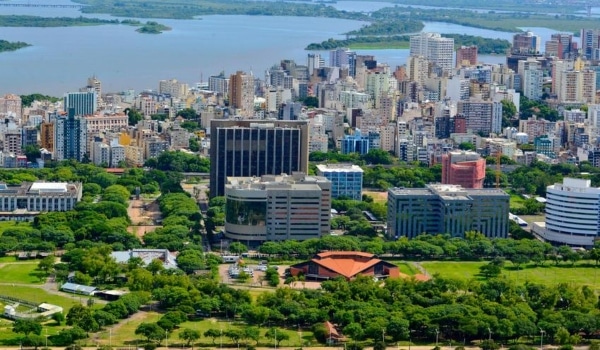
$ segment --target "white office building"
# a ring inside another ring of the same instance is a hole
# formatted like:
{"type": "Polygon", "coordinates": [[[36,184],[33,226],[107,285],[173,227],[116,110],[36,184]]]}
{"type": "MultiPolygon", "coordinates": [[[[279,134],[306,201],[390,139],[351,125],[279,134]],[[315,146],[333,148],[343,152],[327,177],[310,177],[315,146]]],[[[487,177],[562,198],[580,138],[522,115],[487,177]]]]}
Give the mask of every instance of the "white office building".
{"type": "Polygon", "coordinates": [[[535,223],[532,231],[544,239],[554,244],[567,245],[575,247],[592,247],[600,232],[600,188],[591,187],[591,181],[584,179],[564,178],[562,184],[558,183],[547,187],[546,218],[545,222],[535,223]]]}
{"type": "Polygon", "coordinates": [[[434,63],[445,71],[451,71],[453,67],[454,39],[441,37],[440,33],[421,33],[410,37],[410,56],[422,56],[434,63]]]}

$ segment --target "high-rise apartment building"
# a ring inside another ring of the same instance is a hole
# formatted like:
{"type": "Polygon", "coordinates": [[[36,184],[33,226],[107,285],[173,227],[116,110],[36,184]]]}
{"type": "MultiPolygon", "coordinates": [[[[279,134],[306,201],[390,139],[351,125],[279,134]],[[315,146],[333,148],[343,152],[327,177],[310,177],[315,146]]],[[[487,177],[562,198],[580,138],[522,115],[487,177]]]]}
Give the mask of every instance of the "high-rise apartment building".
{"type": "Polygon", "coordinates": [[[500,133],[502,129],[502,106],[501,102],[489,101],[484,101],[472,98],[468,101],[458,101],[457,106],[457,115],[455,119],[455,132],[460,133],[464,133],[469,130],[474,133],[481,133],[487,135],[491,133],[500,133]],[[459,120],[464,120],[464,126],[463,126],[459,120]]]}
{"type": "Polygon", "coordinates": [[[308,70],[309,76],[312,76],[314,71],[325,66],[325,62],[321,55],[320,54],[310,53],[312,54],[308,54],[307,63],[308,70]]]}
{"type": "Polygon", "coordinates": [[[596,60],[600,58],[600,29],[581,29],[580,35],[581,41],[581,48],[583,57],[589,60],[596,60]]]}
{"type": "Polygon", "coordinates": [[[20,118],[22,113],[22,102],[20,96],[12,94],[6,94],[0,98],[0,115],[4,115],[11,114],[15,116],[16,118],[20,118]]]}
{"type": "Polygon", "coordinates": [[[294,172],[308,173],[308,121],[232,120],[212,120],[210,128],[211,141],[210,154],[211,163],[210,176],[210,197],[223,196],[227,177],[247,177],[267,175],[292,174],[294,172]]]}
{"type": "Polygon", "coordinates": [[[462,46],[456,50],[456,68],[463,66],[475,66],[478,62],[478,47],[474,45],[472,46],[462,46]]]}
{"type": "Polygon", "coordinates": [[[577,48],[577,44],[572,40],[574,35],[570,34],[556,33],[551,35],[551,39],[545,42],[545,52],[546,56],[552,56],[561,59],[572,58],[576,54],[577,48]]]}
{"type": "Polygon", "coordinates": [[[508,234],[509,195],[498,189],[465,189],[460,186],[439,184],[431,184],[424,188],[391,188],[388,192],[388,235],[395,238],[405,237],[413,238],[423,233],[435,234],[442,233],[449,234],[454,237],[464,237],[465,232],[473,230],[480,232],[489,238],[506,238],[508,234]]]}
{"type": "Polygon", "coordinates": [[[324,177],[316,176],[308,176],[302,173],[296,173],[289,175],[265,175],[261,177],[229,177],[225,189],[225,227],[224,236],[253,245],[266,241],[303,240],[320,237],[328,233],[330,229],[331,205],[331,182],[324,177]]]}
{"type": "Polygon", "coordinates": [[[24,126],[22,129],[22,146],[24,147],[32,145],[33,146],[38,146],[38,129],[34,126],[24,126]]]}
{"type": "Polygon", "coordinates": [[[92,115],[97,109],[98,104],[96,92],[72,92],[64,95],[64,103],[63,105],[64,111],[69,113],[72,108],[75,116],[92,115]]]}
{"type": "Polygon", "coordinates": [[[468,188],[479,189],[483,188],[483,183],[485,179],[486,162],[477,152],[457,151],[452,151],[442,155],[442,184],[447,184],[458,185],[464,188],[468,188]]]}
{"type": "Polygon", "coordinates": [[[75,114],[75,108],[70,108],[67,115],[58,116],[55,121],[54,130],[54,156],[57,161],[60,161],[70,159],[74,159],[81,162],[87,155],[87,127],[85,118],[75,114]]]}
{"type": "Polygon", "coordinates": [[[559,72],[559,85],[556,86],[557,90],[557,98],[560,103],[573,103],[594,104],[596,96],[596,72],[592,70],[583,70],[581,71],[575,70],[559,72]]]}
{"type": "Polygon", "coordinates": [[[12,130],[9,130],[3,133],[3,153],[12,153],[18,155],[22,154],[22,135],[20,130],[16,129],[12,130]]]}
{"type": "Polygon", "coordinates": [[[541,100],[543,93],[543,79],[544,73],[540,68],[536,67],[532,67],[523,70],[521,74],[522,78],[522,92],[524,96],[531,100],[541,100]]]}
{"type": "Polygon", "coordinates": [[[54,136],[55,124],[52,122],[46,122],[41,124],[40,129],[40,147],[52,152],[54,151],[54,136]]]}
{"type": "Polygon", "coordinates": [[[240,115],[246,117],[254,116],[254,79],[253,75],[239,71],[235,74],[231,75],[229,81],[229,102],[231,107],[238,110],[240,115]]]}
{"type": "Polygon", "coordinates": [[[159,88],[158,90],[159,94],[165,94],[175,98],[181,98],[186,96],[188,92],[188,84],[182,83],[175,79],[171,79],[169,80],[159,80],[159,88]]]}
{"type": "Polygon", "coordinates": [[[419,33],[421,34],[414,35],[410,37],[410,56],[422,56],[439,67],[448,72],[452,70],[453,66],[454,43],[454,39],[441,37],[440,33],[419,33]]]}
{"type": "Polygon", "coordinates": [[[528,32],[514,34],[513,38],[512,53],[519,54],[535,54],[541,52],[541,40],[540,36],[534,34],[528,31],[528,32]]]}
{"type": "Polygon", "coordinates": [[[209,90],[225,96],[226,95],[228,94],[229,86],[229,78],[226,77],[224,72],[221,72],[219,75],[215,76],[210,76],[208,79],[208,88],[209,90]]]}

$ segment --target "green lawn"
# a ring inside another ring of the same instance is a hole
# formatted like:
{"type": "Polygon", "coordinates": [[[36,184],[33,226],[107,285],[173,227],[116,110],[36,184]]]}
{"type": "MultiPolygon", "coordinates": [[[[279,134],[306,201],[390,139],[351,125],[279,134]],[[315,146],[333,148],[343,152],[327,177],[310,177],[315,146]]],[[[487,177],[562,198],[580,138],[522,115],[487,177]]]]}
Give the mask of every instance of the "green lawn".
{"type": "MultiPolygon", "coordinates": [[[[545,266],[537,266],[530,264],[517,271],[509,262],[502,272],[502,275],[518,283],[533,282],[552,286],[561,283],[569,283],[577,285],[587,285],[596,290],[600,290],[600,268],[596,268],[588,262],[581,262],[572,267],[570,264],[561,264],[557,266],[550,262],[546,262],[545,266]]],[[[462,279],[483,278],[479,275],[479,267],[487,262],[446,262],[436,261],[434,262],[424,262],[420,264],[432,275],[437,274],[446,277],[462,279]]]]}
{"type": "MultiPolygon", "coordinates": [[[[134,315],[128,320],[124,320],[122,324],[117,326],[113,326],[112,339],[109,341],[109,333],[108,329],[98,333],[97,338],[100,345],[108,345],[111,340],[113,346],[118,346],[140,344],[144,343],[145,339],[135,335],[135,329],[143,322],[155,322],[159,320],[162,315],[155,312],[146,312],[134,315]]],[[[212,338],[207,338],[203,336],[204,332],[209,329],[222,329],[225,333],[228,329],[235,328],[240,328],[244,325],[213,319],[207,319],[196,321],[189,321],[181,324],[179,328],[168,334],[168,345],[174,347],[179,347],[185,344],[179,338],[179,333],[186,328],[197,330],[202,334],[201,339],[195,343],[196,346],[213,347],[212,338]]],[[[278,329],[278,334],[287,334],[290,340],[281,342],[280,346],[287,346],[300,347],[300,335],[296,330],[278,329]]],[[[264,333],[268,330],[265,326],[260,329],[261,338],[258,343],[263,346],[267,346],[273,341],[264,337],[264,333]]],[[[305,345],[313,340],[312,332],[302,330],[302,336],[305,345]]],[[[234,343],[228,337],[222,336],[223,347],[234,347],[234,343]]],[[[93,340],[95,337],[88,338],[88,345],[96,345],[93,340]]],[[[220,339],[216,338],[216,344],[220,344],[220,339]]],[[[161,344],[164,346],[164,339],[161,344]]]]}
{"type": "Polygon", "coordinates": [[[6,256],[0,257],[0,263],[4,263],[15,262],[17,261],[16,257],[11,255],[12,256],[6,256]]]}
{"type": "MultiPolygon", "coordinates": [[[[65,315],[73,305],[79,302],[77,298],[73,299],[68,297],[48,293],[41,288],[37,287],[14,286],[9,284],[0,285],[0,295],[4,295],[18,298],[38,304],[45,302],[63,307],[65,315]]],[[[85,300],[85,295],[80,297],[85,300]]]]}
{"type": "Polygon", "coordinates": [[[485,262],[466,262],[444,261],[432,261],[428,262],[422,262],[421,264],[431,276],[438,274],[443,277],[468,280],[476,276],[479,272],[479,267],[485,264],[485,262]]]}
{"type": "Polygon", "coordinates": [[[513,193],[511,193],[510,196],[510,205],[509,203],[510,208],[523,208],[525,200],[523,197],[517,194],[513,193]]]}
{"type": "Polygon", "coordinates": [[[12,227],[19,226],[29,227],[31,225],[28,223],[13,221],[0,221],[0,235],[7,229],[12,227]]]}
{"type": "Polygon", "coordinates": [[[40,279],[36,273],[38,274],[41,272],[36,269],[39,263],[35,262],[29,262],[25,263],[8,263],[0,268],[0,282],[5,283],[14,283],[37,284],[42,283],[44,279],[40,279]]]}
{"type": "Polygon", "coordinates": [[[400,272],[408,275],[412,276],[420,272],[419,271],[419,270],[411,263],[403,261],[391,261],[391,262],[399,267],[400,272]]]}

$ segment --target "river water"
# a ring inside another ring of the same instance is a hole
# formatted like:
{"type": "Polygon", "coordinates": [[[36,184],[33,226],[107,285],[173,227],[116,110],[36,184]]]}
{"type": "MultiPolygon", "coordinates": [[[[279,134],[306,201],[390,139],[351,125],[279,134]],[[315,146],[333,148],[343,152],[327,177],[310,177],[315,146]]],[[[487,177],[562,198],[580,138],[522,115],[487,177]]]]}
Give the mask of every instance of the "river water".
{"type": "MultiPolygon", "coordinates": [[[[95,75],[103,82],[103,91],[157,89],[159,80],[175,78],[190,84],[207,80],[208,76],[224,71],[229,75],[237,70],[252,71],[256,77],[264,77],[264,71],[282,59],[292,59],[301,64],[305,64],[308,52],[303,49],[310,43],[322,41],[331,38],[343,38],[342,33],[362,27],[364,22],[348,20],[321,18],[258,16],[237,16],[215,15],[193,20],[158,20],[174,29],[159,35],[147,35],[136,33],[134,27],[119,25],[109,25],[82,27],[40,28],[12,28],[0,27],[0,39],[12,41],[23,41],[33,45],[14,52],[0,53],[0,94],[10,93],[25,94],[36,92],[57,96],[76,90],[85,84],[87,77],[95,75]]],[[[511,39],[513,34],[445,23],[427,22],[424,31],[478,35],[482,37],[511,39]]],[[[0,7],[0,15],[17,14],[52,17],[57,16],[81,16],[79,10],[26,7],[0,7]]],[[[407,63],[408,50],[357,50],[359,54],[374,54],[376,59],[393,67],[407,63]]],[[[363,1],[342,2],[346,10],[365,11],[363,1]]],[[[502,63],[506,58],[499,56],[480,56],[481,62],[502,63]]],[[[70,4],[70,0],[29,0],[30,3],[70,4]]],[[[545,40],[553,31],[542,27],[533,31],[545,40]]],[[[84,14],[84,16],[100,18],[114,18],[108,15],[84,14]]],[[[373,10],[388,3],[368,3],[373,10]]]]}

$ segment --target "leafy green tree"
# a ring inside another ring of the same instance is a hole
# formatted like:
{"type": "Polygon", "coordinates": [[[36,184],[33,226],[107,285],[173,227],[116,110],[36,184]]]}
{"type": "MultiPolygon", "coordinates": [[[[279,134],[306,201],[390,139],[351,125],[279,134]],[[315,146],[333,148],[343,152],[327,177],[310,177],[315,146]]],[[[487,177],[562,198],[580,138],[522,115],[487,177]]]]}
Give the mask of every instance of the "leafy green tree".
{"type": "Polygon", "coordinates": [[[140,112],[133,108],[127,108],[123,111],[128,117],[128,124],[131,126],[136,126],[139,121],[143,120],[143,116],[140,112]]]}
{"type": "Polygon", "coordinates": [[[469,142],[463,142],[458,145],[458,148],[461,150],[471,151],[475,151],[476,148],[475,145],[469,142]]]}
{"type": "Polygon", "coordinates": [[[66,317],[66,321],[67,325],[73,326],[77,326],[87,332],[93,332],[98,330],[99,326],[93,316],[91,309],[79,304],[75,304],[69,311],[66,317]]]}
{"type": "Polygon", "coordinates": [[[46,274],[49,274],[53,267],[55,263],[55,259],[56,259],[53,255],[49,255],[41,260],[38,264],[38,269],[42,271],[46,274]]]}
{"type": "Polygon", "coordinates": [[[224,335],[229,338],[232,342],[234,342],[236,346],[239,346],[240,342],[244,337],[244,333],[243,330],[239,329],[229,329],[222,333],[224,335]]]}
{"type": "Polygon", "coordinates": [[[198,117],[198,115],[196,111],[192,108],[185,108],[187,109],[183,109],[177,112],[176,116],[180,116],[185,119],[188,120],[193,119],[197,119],[198,117]]]}
{"type": "Polygon", "coordinates": [[[40,149],[38,145],[28,145],[24,147],[23,152],[26,156],[28,161],[31,162],[35,162],[36,160],[37,159],[41,157],[41,154],[40,149]]]}
{"type": "Polygon", "coordinates": [[[185,341],[186,341],[186,346],[190,346],[191,343],[193,348],[193,344],[192,343],[196,341],[201,338],[200,337],[201,335],[199,331],[186,328],[184,328],[179,334],[179,338],[185,341]]]}
{"type": "Polygon", "coordinates": [[[258,327],[252,326],[248,326],[243,329],[245,339],[249,339],[254,341],[257,346],[260,338],[260,331],[258,327]]]}
{"type": "Polygon", "coordinates": [[[272,267],[268,267],[265,273],[265,279],[269,285],[273,287],[277,287],[279,285],[280,281],[279,273],[277,269],[272,267]]]}
{"type": "Polygon", "coordinates": [[[281,331],[277,332],[277,328],[273,327],[268,329],[265,333],[265,337],[269,339],[273,340],[277,347],[280,347],[280,342],[285,341],[289,340],[289,335],[286,333],[281,331]]]}
{"type": "Polygon", "coordinates": [[[239,254],[244,253],[248,251],[248,249],[243,243],[239,242],[232,242],[229,246],[229,251],[234,254],[239,254]]]}
{"type": "Polygon", "coordinates": [[[30,319],[17,319],[13,324],[12,331],[16,333],[22,333],[27,339],[30,334],[40,335],[42,330],[42,325],[38,321],[30,319]]]}
{"type": "Polygon", "coordinates": [[[163,329],[155,323],[150,323],[142,322],[136,329],[134,333],[141,336],[145,337],[148,342],[154,342],[160,344],[161,340],[165,338],[165,330],[163,329]]]}
{"type": "Polygon", "coordinates": [[[218,329],[211,329],[213,328],[206,330],[203,335],[206,337],[211,338],[212,340],[213,345],[216,345],[216,339],[222,336],[222,331],[218,329]]]}

